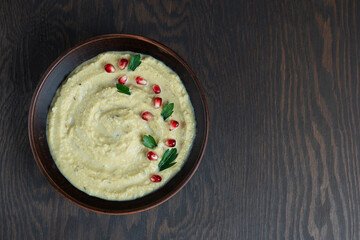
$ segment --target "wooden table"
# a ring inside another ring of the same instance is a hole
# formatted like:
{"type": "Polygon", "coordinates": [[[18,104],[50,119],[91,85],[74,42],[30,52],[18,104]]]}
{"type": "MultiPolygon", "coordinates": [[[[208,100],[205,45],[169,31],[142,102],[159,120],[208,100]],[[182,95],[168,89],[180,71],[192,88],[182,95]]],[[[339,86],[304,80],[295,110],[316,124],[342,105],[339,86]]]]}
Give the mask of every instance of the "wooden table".
{"type": "Polygon", "coordinates": [[[2,1],[0,8],[0,219],[0,239],[327,239],[360,239],[360,98],[360,2],[356,0],[274,0],[176,1],[26,1],[2,1]],[[167,202],[149,211],[127,216],[108,216],[87,211],[71,203],[55,191],[40,172],[33,158],[28,141],[27,128],[28,109],[33,92],[41,76],[49,65],[65,50],[91,37],[109,33],[128,33],[142,35],[157,40],[173,49],[188,62],[198,76],[207,96],[211,120],[209,142],[202,162],[197,172],[184,189],[167,202]]]}

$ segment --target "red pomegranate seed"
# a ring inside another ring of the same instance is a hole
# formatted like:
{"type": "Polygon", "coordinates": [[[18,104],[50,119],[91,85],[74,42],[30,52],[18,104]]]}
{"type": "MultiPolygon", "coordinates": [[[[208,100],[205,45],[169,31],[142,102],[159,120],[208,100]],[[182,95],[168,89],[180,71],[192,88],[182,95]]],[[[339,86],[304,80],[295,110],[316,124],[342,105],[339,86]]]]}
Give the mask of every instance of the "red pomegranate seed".
{"type": "Polygon", "coordinates": [[[172,139],[169,139],[165,141],[165,145],[167,145],[169,147],[174,147],[176,144],[176,140],[172,139]]]}
{"type": "Polygon", "coordinates": [[[149,121],[153,119],[153,117],[152,113],[151,113],[147,111],[145,112],[143,112],[141,116],[143,120],[148,121],[149,121]]]}
{"type": "Polygon", "coordinates": [[[155,98],[154,99],[154,108],[160,108],[162,104],[162,98],[158,97],[157,97],[155,98]]]}
{"type": "Polygon", "coordinates": [[[115,72],[115,67],[111,64],[106,64],[104,68],[106,71],[106,72],[111,73],[115,72]]]}
{"type": "Polygon", "coordinates": [[[136,83],[140,85],[146,85],[147,84],[147,80],[141,77],[137,76],[136,79],[136,83]]]}
{"type": "Polygon", "coordinates": [[[157,94],[161,93],[161,89],[159,85],[153,85],[152,88],[155,94],[157,94]]]}
{"type": "Polygon", "coordinates": [[[161,176],[157,175],[152,175],[150,179],[152,182],[161,182],[162,179],[161,176]]]}
{"type": "Polygon", "coordinates": [[[118,80],[119,83],[125,85],[125,84],[128,79],[126,75],[122,75],[124,76],[121,76],[118,80]]]}
{"type": "Polygon", "coordinates": [[[171,120],[170,123],[169,130],[171,131],[179,126],[179,122],[175,120],[171,120]]]}
{"type": "Polygon", "coordinates": [[[122,59],[120,60],[119,60],[118,64],[120,69],[122,70],[125,69],[128,64],[128,60],[126,59],[122,59]]]}
{"type": "Polygon", "coordinates": [[[158,159],[158,155],[155,153],[151,151],[149,152],[148,152],[147,156],[149,160],[157,160],[158,159]]]}

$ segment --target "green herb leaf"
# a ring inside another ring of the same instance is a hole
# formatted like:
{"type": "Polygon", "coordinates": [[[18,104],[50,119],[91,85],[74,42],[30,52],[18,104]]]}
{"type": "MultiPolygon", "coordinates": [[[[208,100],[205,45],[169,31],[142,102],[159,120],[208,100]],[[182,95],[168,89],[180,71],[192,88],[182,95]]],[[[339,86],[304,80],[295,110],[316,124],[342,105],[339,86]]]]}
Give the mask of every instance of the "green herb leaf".
{"type": "Polygon", "coordinates": [[[165,121],[168,117],[170,117],[173,112],[174,104],[175,103],[169,103],[171,104],[166,104],[164,108],[161,113],[162,116],[165,121]]]}
{"type": "Polygon", "coordinates": [[[130,59],[129,66],[128,64],[128,69],[133,70],[131,71],[135,71],[135,69],[141,64],[140,57],[141,59],[140,54],[135,54],[137,55],[132,55],[130,59]]]}
{"type": "Polygon", "coordinates": [[[118,92],[123,93],[129,95],[130,95],[130,91],[128,87],[122,84],[116,84],[116,86],[118,90],[118,92]]]}
{"type": "Polygon", "coordinates": [[[147,147],[151,149],[157,146],[157,144],[154,138],[150,135],[146,136],[147,135],[144,135],[142,140],[143,140],[142,144],[146,147],[147,147]]]}
{"type": "Polygon", "coordinates": [[[176,158],[178,156],[176,147],[171,149],[172,150],[167,149],[163,155],[161,160],[158,165],[159,171],[162,171],[173,166],[177,162],[173,162],[176,158]]]}

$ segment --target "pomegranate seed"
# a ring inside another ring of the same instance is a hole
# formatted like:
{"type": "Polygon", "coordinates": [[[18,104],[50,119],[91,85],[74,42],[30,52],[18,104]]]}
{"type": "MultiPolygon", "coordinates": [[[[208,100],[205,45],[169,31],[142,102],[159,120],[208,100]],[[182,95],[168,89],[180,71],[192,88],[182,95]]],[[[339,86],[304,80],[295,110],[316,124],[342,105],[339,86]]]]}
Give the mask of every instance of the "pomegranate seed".
{"type": "Polygon", "coordinates": [[[171,120],[170,123],[169,130],[171,131],[179,126],[179,122],[175,120],[171,120]]]}
{"type": "Polygon", "coordinates": [[[152,182],[161,182],[162,179],[161,176],[157,175],[152,175],[150,179],[152,182]]]}
{"type": "Polygon", "coordinates": [[[118,80],[119,83],[125,85],[125,84],[128,79],[126,75],[122,75],[124,76],[121,76],[118,80]]]}
{"type": "Polygon", "coordinates": [[[143,112],[141,116],[143,120],[148,121],[149,121],[153,119],[153,117],[152,113],[151,113],[147,111],[145,112],[143,112]]]}
{"type": "Polygon", "coordinates": [[[158,155],[155,153],[151,151],[149,152],[148,152],[147,156],[149,160],[157,160],[158,159],[158,155]]]}
{"type": "Polygon", "coordinates": [[[155,98],[154,99],[154,108],[160,108],[162,104],[162,98],[157,97],[155,98]]]}
{"type": "Polygon", "coordinates": [[[161,89],[159,85],[153,85],[152,88],[155,94],[157,94],[161,93],[161,89]]]}
{"type": "Polygon", "coordinates": [[[106,71],[106,72],[111,73],[115,72],[115,67],[111,64],[106,64],[104,68],[106,71]]]}
{"type": "Polygon", "coordinates": [[[141,77],[137,76],[136,79],[136,83],[140,85],[146,85],[147,84],[147,80],[141,77]]]}
{"type": "Polygon", "coordinates": [[[172,139],[169,139],[165,141],[165,145],[167,145],[169,147],[174,147],[176,144],[176,140],[172,139]]]}
{"type": "Polygon", "coordinates": [[[128,64],[128,60],[126,59],[122,59],[120,60],[119,60],[118,64],[120,69],[122,70],[125,69],[128,64]]]}

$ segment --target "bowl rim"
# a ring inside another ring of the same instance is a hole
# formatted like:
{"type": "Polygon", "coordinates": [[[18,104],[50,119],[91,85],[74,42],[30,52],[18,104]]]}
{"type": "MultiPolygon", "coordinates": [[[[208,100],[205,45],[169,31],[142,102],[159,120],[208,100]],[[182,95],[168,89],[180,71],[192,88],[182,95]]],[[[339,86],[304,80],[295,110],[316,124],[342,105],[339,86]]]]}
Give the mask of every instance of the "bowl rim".
{"type": "Polygon", "coordinates": [[[190,67],[178,54],[168,47],[157,41],[143,36],[131,34],[106,34],[93,37],[79,43],[64,52],[52,62],[41,77],[33,93],[29,109],[28,122],[28,134],[31,150],[36,163],[47,180],[54,188],[58,192],[69,201],[80,207],[94,212],[111,215],[124,215],[136,213],[148,210],[157,206],[165,202],[178,193],[190,180],[197,170],[201,162],[205,152],[208,140],[209,132],[209,115],[208,106],[204,91],[195,73],[190,67]],[[45,169],[35,146],[34,129],[34,123],[35,107],[39,94],[49,75],[57,65],[71,53],[89,44],[106,39],[112,39],[114,38],[123,38],[141,40],[156,46],[166,53],[172,56],[190,72],[200,91],[202,104],[204,108],[205,118],[205,128],[204,138],[201,145],[199,156],[188,177],[181,181],[174,191],[154,202],[142,207],[130,211],[123,210],[119,211],[103,210],[87,205],[69,195],[55,183],[52,178],[45,169]]]}

